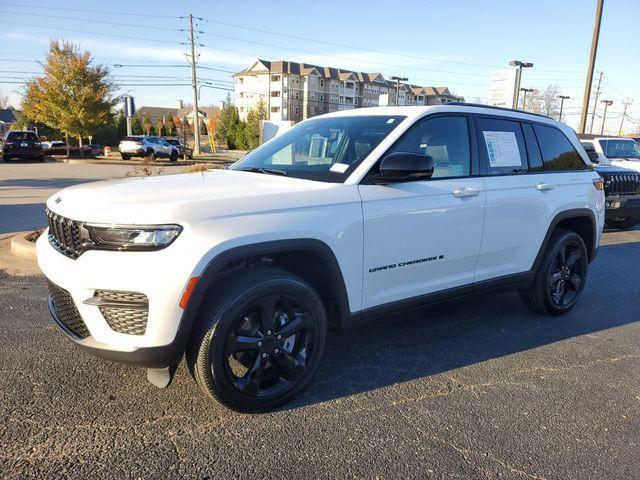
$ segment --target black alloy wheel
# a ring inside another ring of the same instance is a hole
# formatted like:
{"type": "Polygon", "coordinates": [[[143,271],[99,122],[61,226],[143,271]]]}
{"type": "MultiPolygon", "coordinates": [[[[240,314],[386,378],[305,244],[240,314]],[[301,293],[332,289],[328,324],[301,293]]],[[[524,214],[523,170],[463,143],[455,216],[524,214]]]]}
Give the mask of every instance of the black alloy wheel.
{"type": "Polygon", "coordinates": [[[583,254],[581,247],[577,242],[569,242],[561,246],[554,260],[549,277],[549,287],[552,300],[559,308],[569,308],[574,304],[577,299],[579,294],[582,289],[587,266],[587,261],[583,254]]]}
{"type": "Polygon", "coordinates": [[[520,291],[520,295],[525,304],[535,312],[547,315],[561,315],[570,311],[576,304],[586,284],[589,259],[587,250],[584,241],[580,235],[573,231],[558,229],[552,235],[536,270],[533,282],[529,287],[520,291]]]}
{"type": "Polygon", "coordinates": [[[220,287],[214,290],[200,309],[202,314],[195,327],[186,353],[187,363],[192,374],[203,391],[232,409],[243,412],[264,412],[284,403],[305,387],[319,366],[323,355],[327,331],[327,321],[325,308],[320,297],[313,287],[303,279],[289,272],[275,268],[259,266],[231,274],[220,287]]]}
{"type": "Polygon", "coordinates": [[[226,340],[224,357],[225,361],[225,370],[230,381],[237,390],[250,397],[258,398],[281,395],[291,387],[303,373],[313,352],[316,336],[313,314],[300,306],[295,298],[286,294],[273,294],[256,300],[237,318],[226,340]]]}

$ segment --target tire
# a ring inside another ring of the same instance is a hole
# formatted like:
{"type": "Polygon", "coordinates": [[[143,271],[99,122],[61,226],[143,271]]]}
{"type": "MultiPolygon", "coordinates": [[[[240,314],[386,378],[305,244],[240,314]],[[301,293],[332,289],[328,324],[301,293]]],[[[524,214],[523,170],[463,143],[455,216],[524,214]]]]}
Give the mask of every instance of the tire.
{"type": "Polygon", "coordinates": [[[149,149],[146,153],[146,158],[147,160],[152,162],[156,160],[156,154],[154,150],[149,149]]]}
{"type": "Polygon", "coordinates": [[[178,153],[174,150],[173,149],[169,158],[170,161],[172,162],[176,162],[178,159],[178,153]]]}
{"type": "Polygon", "coordinates": [[[622,229],[624,230],[629,229],[640,223],[640,217],[634,216],[629,217],[620,217],[613,219],[609,219],[605,220],[605,224],[610,228],[615,229],[622,229]]]}
{"type": "Polygon", "coordinates": [[[3,161],[3,162],[8,163],[9,163],[10,159],[8,156],[4,156],[2,157],[3,161]]]}
{"type": "Polygon", "coordinates": [[[255,267],[234,275],[220,290],[216,290],[203,307],[186,352],[187,364],[198,385],[205,393],[233,410],[250,413],[264,412],[284,403],[305,387],[316,371],[324,353],[327,331],[326,311],[318,294],[306,281],[288,272],[274,268],[255,267]]]}
{"type": "Polygon", "coordinates": [[[587,278],[588,262],[588,253],[583,239],[576,232],[558,229],[552,235],[541,262],[536,272],[532,285],[527,289],[520,292],[521,297],[526,305],[535,312],[547,315],[561,315],[570,311],[576,304],[583,290],[587,278]]]}
{"type": "Polygon", "coordinates": [[[42,155],[40,156],[39,156],[37,160],[38,160],[38,162],[44,163],[45,161],[45,157],[46,156],[42,155]]]}
{"type": "Polygon", "coordinates": [[[121,153],[121,155],[122,159],[126,161],[131,159],[131,156],[127,154],[121,153]]]}

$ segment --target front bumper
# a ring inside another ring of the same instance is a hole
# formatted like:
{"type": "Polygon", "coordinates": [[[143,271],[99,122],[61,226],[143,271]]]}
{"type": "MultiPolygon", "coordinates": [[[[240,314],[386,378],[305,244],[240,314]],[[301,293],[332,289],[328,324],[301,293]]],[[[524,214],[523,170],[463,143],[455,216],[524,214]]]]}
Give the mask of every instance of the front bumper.
{"type": "Polygon", "coordinates": [[[71,304],[75,307],[87,331],[86,335],[77,336],[64,322],[65,318],[56,312],[55,303],[49,299],[49,310],[54,320],[74,343],[96,355],[107,359],[150,367],[162,367],[178,364],[184,348],[184,342],[178,333],[184,312],[179,306],[180,298],[195,266],[178,244],[179,239],[166,249],[154,252],[125,252],[87,251],[74,260],[57,251],[49,242],[47,230],[38,240],[36,247],[39,266],[49,281],[67,293],[71,304]],[[87,301],[93,298],[97,290],[110,290],[124,292],[141,292],[148,298],[148,313],[146,327],[143,334],[120,333],[111,327],[101,312],[100,307],[87,301]]]}
{"type": "Polygon", "coordinates": [[[605,202],[606,209],[605,214],[605,219],[613,219],[623,217],[627,217],[640,216],[640,195],[613,195],[606,197],[605,202]]]}

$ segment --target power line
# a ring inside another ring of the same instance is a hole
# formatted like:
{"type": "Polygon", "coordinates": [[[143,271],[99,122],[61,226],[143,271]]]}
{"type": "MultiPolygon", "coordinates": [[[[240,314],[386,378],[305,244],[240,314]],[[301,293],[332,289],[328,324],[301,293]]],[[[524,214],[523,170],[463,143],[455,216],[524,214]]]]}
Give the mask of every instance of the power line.
{"type": "Polygon", "coordinates": [[[121,15],[130,17],[132,16],[175,19],[178,17],[175,16],[152,14],[145,12],[146,13],[124,12],[112,11],[96,10],[72,8],[66,8],[48,5],[44,5],[24,4],[25,3],[16,4],[1,2],[0,6],[6,6],[22,8],[41,9],[52,9],[62,11],[71,11],[89,13],[95,13],[113,15],[121,15]]]}

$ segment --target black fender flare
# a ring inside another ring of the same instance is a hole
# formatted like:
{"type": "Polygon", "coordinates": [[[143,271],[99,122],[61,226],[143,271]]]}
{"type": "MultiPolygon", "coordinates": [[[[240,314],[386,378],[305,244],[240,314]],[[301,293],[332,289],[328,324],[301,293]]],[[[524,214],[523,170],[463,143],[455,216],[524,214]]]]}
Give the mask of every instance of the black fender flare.
{"type": "Polygon", "coordinates": [[[534,261],[531,271],[535,273],[539,267],[552,235],[558,224],[565,220],[583,218],[587,218],[590,220],[592,228],[593,241],[591,245],[587,245],[587,249],[590,254],[589,260],[592,261],[595,257],[597,253],[596,243],[597,235],[597,223],[593,211],[587,208],[580,208],[578,209],[571,209],[559,213],[554,217],[550,223],[538,253],[534,261]]]}

